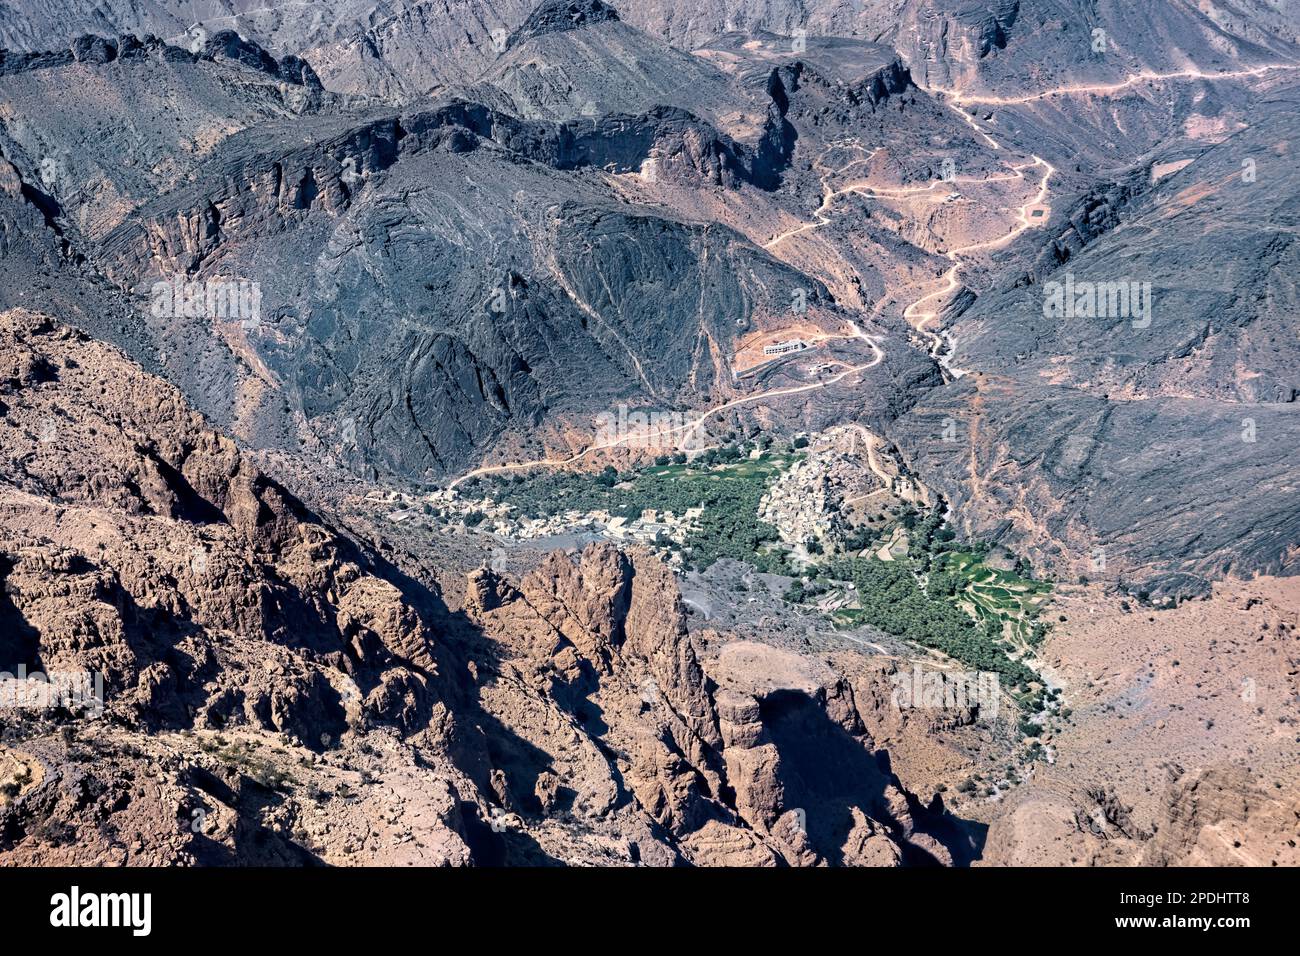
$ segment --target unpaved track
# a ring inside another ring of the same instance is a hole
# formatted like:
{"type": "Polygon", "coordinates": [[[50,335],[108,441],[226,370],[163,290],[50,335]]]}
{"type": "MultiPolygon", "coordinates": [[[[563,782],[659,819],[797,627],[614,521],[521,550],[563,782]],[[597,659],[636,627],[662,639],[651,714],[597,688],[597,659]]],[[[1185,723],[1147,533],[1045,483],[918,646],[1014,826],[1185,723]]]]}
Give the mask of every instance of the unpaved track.
{"type": "MultiPolygon", "coordinates": [[[[920,296],[903,309],[903,318],[931,342],[931,352],[955,378],[966,373],[950,367],[942,357],[947,342],[941,334],[925,329],[941,315],[941,302],[959,289],[963,259],[974,253],[1005,247],[1034,225],[1029,219],[1031,208],[1045,204],[1054,167],[1039,155],[1032,155],[1032,162],[1011,165],[1009,175],[983,178],[959,177],[914,187],[880,187],[863,180],[833,190],[828,183],[829,178],[870,160],[880,148],[822,176],[823,200],[814,214],[815,221],[790,229],[762,245],[769,250],[796,236],[821,228],[830,222],[830,211],[836,199],[847,194],[892,198],[921,194],[960,183],[987,183],[1025,178],[1025,170],[1037,167],[1043,171],[1036,195],[1020,206],[1010,231],[997,238],[954,248],[943,254],[954,264],[937,279],[939,287],[920,296]]],[[[1192,70],[1161,74],[1144,71],[1115,84],[1060,87],[1018,97],[971,96],[960,91],[935,88],[926,91],[939,97],[995,151],[1003,148],[961,105],[1020,105],[1063,95],[1106,95],[1130,89],[1140,83],[1173,80],[1215,80],[1257,77],[1273,71],[1300,69],[1300,64],[1271,64],[1249,70],[1215,73],[1192,70]]],[[[828,338],[860,338],[876,351],[872,362],[848,368],[829,379],[805,385],[771,389],[723,402],[704,411],[695,419],[677,428],[656,432],[657,437],[682,433],[679,447],[688,446],[701,426],[709,419],[729,409],[769,399],[813,391],[835,385],[846,378],[880,364],[885,354],[877,341],[851,322],[851,333],[828,338]]],[[[545,467],[560,467],[572,464],[595,452],[624,446],[644,436],[632,434],[611,442],[593,444],[567,457],[542,459],[476,468],[449,483],[452,488],[474,477],[545,467]]],[[[827,150],[845,147],[841,143],[828,145],[827,150]]]]}

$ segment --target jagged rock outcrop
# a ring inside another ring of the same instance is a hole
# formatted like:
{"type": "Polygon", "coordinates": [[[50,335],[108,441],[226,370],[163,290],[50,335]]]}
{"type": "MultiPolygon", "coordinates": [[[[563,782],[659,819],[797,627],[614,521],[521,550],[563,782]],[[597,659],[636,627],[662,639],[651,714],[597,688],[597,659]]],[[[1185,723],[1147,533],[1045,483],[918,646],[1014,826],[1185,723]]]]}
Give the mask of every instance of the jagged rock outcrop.
{"type": "Polygon", "coordinates": [[[119,61],[127,62],[154,58],[174,62],[206,60],[238,64],[287,83],[322,89],[320,81],[308,63],[298,56],[290,55],[277,59],[256,43],[230,30],[222,30],[208,37],[199,48],[189,50],[169,44],[150,33],[140,37],[129,33],[114,38],[87,34],[76,37],[67,51],[27,52],[0,48],[0,76],[11,75],[79,63],[103,65],[119,61]]]}
{"type": "Polygon", "coordinates": [[[103,673],[108,709],[144,726],[223,727],[245,724],[289,734],[309,746],[368,720],[389,721],[411,730],[424,725],[439,696],[439,668],[430,612],[392,582],[377,576],[363,552],[316,520],[301,503],[251,465],[230,440],[211,431],[172,388],[134,369],[117,352],[34,313],[10,312],[0,318],[5,366],[0,367],[0,429],[5,434],[0,539],[5,600],[2,666],[103,673]]]}
{"type": "Polygon", "coordinates": [[[313,862],[405,858],[410,862],[460,864],[491,858],[493,842],[481,821],[487,812],[481,741],[459,724],[463,690],[446,679],[448,647],[438,634],[445,613],[436,598],[321,521],[190,409],[175,389],[136,368],[117,351],[37,313],[13,309],[0,315],[0,689],[0,858],[12,863],[141,864],[251,863],[303,865],[313,862]],[[404,830],[391,807],[410,802],[404,830]]]}
{"type": "MultiPolygon", "coordinates": [[[[941,813],[923,809],[878,762],[855,701],[851,683],[819,662],[750,641],[723,641],[720,653],[705,657],[686,628],[681,600],[669,569],[648,555],[593,545],[575,559],[554,553],[515,590],[484,569],[473,574],[467,610],[493,640],[502,659],[494,666],[524,682],[551,688],[548,695],[608,751],[634,802],[635,813],[663,830],[662,839],[689,861],[703,864],[808,865],[819,863],[878,865],[963,860],[970,847],[944,845],[961,829],[941,813]]],[[[571,749],[530,733],[535,745],[556,759],[571,749]]],[[[489,708],[516,732],[527,732],[521,717],[489,708]]],[[[507,778],[530,777],[538,771],[517,765],[504,768],[507,778]]]]}
{"type": "Polygon", "coordinates": [[[565,641],[574,647],[578,655],[600,671],[609,671],[612,655],[624,642],[630,596],[628,560],[622,553],[612,549],[588,552],[580,564],[575,565],[560,553],[553,553],[521,583],[521,593],[536,614],[565,641]]]}

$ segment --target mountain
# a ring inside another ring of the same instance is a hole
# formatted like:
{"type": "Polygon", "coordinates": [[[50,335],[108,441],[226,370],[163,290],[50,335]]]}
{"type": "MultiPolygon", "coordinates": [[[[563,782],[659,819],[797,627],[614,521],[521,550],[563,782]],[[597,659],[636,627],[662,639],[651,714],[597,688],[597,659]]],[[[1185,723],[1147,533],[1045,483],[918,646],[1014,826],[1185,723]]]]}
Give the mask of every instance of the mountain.
{"type": "Polygon", "coordinates": [[[438,864],[558,861],[730,864],[898,863],[970,858],[973,836],[936,801],[925,807],[879,764],[858,700],[888,687],[852,683],[827,668],[758,644],[735,643],[706,656],[689,632],[672,573],[652,557],[592,547],[576,562],[558,552],[516,584],[484,570],[469,577],[463,612],[450,613],[439,597],[311,512],[186,406],[179,393],[108,347],[36,313],[13,310],[0,317],[4,356],[0,417],[5,453],[0,465],[0,657],[8,672],[99,673],[103,687],[78,703],[106,716],[60,727],[57,718],[4,717],[6,796],[0,807],[0,853],[8,862],[250,864],[378,861],[438,864]],[[135,800],[132,781],[148,774],[159,785],[135,800]],[[805,752],[809,733],[826,740],[820,757],[805,752]],[[786,809],[798,805],[806,827],[786,809]]]}
{"type": "MultiPolygon", "coordinates": [[[[252,464],[229,439],[212,431],[173,388],[139,370],[119,352],[36,313],[13,309],[0,318],[5,369],[0,425],[5,432],[0,537],[3,637],[0,653],[9,676],[20,666],[49,674],[95,672],[103,682],[96,695],[110,718],[78,725],[60,739],[54,727],[21,712],[5,717],[6,752],[43,767],[40,791],[30,801],[5,801],[2,852],[11,860],[36,858],[72,862],[300,862],[312,856],[256,819],[279,778],[250,753],[238,758],[259,786],[233,772],[230,754],[209,760],[193,740],[191,759],[170,755],[158,763],[157,736],[207,728],[206,755],[228,746],[216,731],[267,735],[310,756],[337,747],[341,733],[372,721],[413,731],[428,725],[446,692],[436,629],[438,601],[321,520],[252,464]],[[131,801],[131,780],[149,768],[167,780],[149,800],[131,801]],[[174,827],[192,808],[213,812],[212,830],[174,827]],[[101,769],[92,771],[79,762],[87,746],[94,747],[101,769]],[[85,814],[97,806],[106,826],[85,814]]],[[[450,860],[466,855],[454,799],[432,827],[450,860]]]]}
{"type": "MultiPolygon", "coordinates": [[[[998,157],[956,105],[919,89],[907,55],[856,39],[727,34],[689,56],[637,30],[606,4],[546,2],[521,21],[488,71],[433,104],[400,108],[330,93],[303,59],[270,53],[231,32],[210,35],[193,53],[153,39],[77,40],[67,52],[5,56],[16,116],[2,143],[22,196],[86,265],[78,276],[60,267],[57,283],[71,301],[106,297],[132,314],[109,336],[145,364],[155,362],[215,423],[260,446],[329,458],[361,474],[421,482],[450,478],[486,460],[564,457],[582,450],[599,415],[622,404],[691,409],[744,396],[727,366],[750,330],[776,328],[797,290],[811,292],[812,318],[832,330],[871,315],[889,367],[904,361],[863,421],[915,446],[930,417],[965,419],[984,399],[971,377],[934,392],[903,339],[915,334],[888,312],[896,290],[946,268],[941,248],[905,222],[914,209],[876,207],[854,224],[822,212],[857,201],[851,178],[837,200],[824,158],[840,154],[849,171],[865,156],[899,194],[930,192],[945,160],[997,177],[998,157]],[[251,326],[145,313],[148,289],[178,277],[257,284],[261,314],[251,326]],[[164,131],[127,120],[95,134],[128,93],[185,118],[164,131]],[[36,122],[53,85],[75,82],[79,92],[57,125],[36,122]],[[716,190],[710,215],[698,216],[700,197],[716,190]],[[646,195],[628,204],[629,184],[646,195]]],[[[1204,375],[1216,382],[1247,348],[1256,367],[1245,389],[1260,394],[1265,419],[1291,391],[1261,347],[1277,335],[1274,319],[1246,338],[1207,337],[1207,321],[1186,332],[1153,331],[1132,361],[1127,340],[1097,352],[1084,337],[1044,342],[1039,331],[1068,336],[1073,327],[982,318],[1026,312],[991,294],[947,303],[945,321],[967,323],[951,362],[1032,383],[1032,405],[1051,410],[1063,381],[1043,382],[1065,354],[1101,364],[1087,379],[1096,408],[1073,405],[1057,441],[1119,449],[1135,461],[1124,435],[1149,448],[1156,418],[1122,424],[1111,415],[1111,394],[1158,399],[1165,360],[1207,340],[1204,375]]],[[[1163,142],[1161,150],[1109,157],[1122,171],[1068,182],[1085,214],[1061,206],[1047,228],[1065,227],[1055,250],[1030,251],[1033,233],[976,267],[995,285],[999,260],[1034,256],[1034,282],[1048,282],[1052,256],[1093,255],[1135,230],[1166,227],[1085,223],[1079,215],[1135,216],[1187,171],[1145,190],[1141,171],[1205,149],[1204,136],[1169,140],[1169,122],[1240,123],[1245,101],[1186,101],[1161,119],[1132,106],[1128,143],[1163,142]]],[[[1210,578],[1236,566],[1273,571],[1288,567],[1285,523],[1260,540],[1225,527],[1223,544],[1200,556],[1201,521],[1192,517],[1181,534],[1157,546],[1118,541],[1145,584],[1164,573],[1210,578]]],[[[1050,501],[1089,495],[1084,474],[1051,466],[1056,452],[998,442],[979,454],[1008,454],[1032,471],[978,485],[999,521],[969,520],[968,529],[1006,534],[1005,505],[1042,474],[1050,501]]],[[[1063,570],[1109,539],[1105,519],[1083,509],[1061,513],[1062,528],[1031,533],[1040,557],[1063,570]]],[[[1066,116],[1035,101],[1008,105],[989,121],[1014,138],[1084,127],[1080,112],[1066,116]]],[[[925,227],[981,235],[1000,211],[982,206],[934,210],[968,218],[925,227]]],[[[1002,15],[1032,58],[1044,15],[1029,8],[1002,15]]],[[[787,428],[841,414],[814,392],[787,428]]],[[[918,446],[907,457],[925,475],[950,452],[918,446]]],[[[1287,463],[1284,426],[1274,454],[1253,464],[1280,476],[1287,463]]],[[[1213,465],[1225,482],[1211,500],[1225,504],[1237,482],[1226,460],[1213,465]]],[[[967,495],[946,464],[936,482],[946,497],[967,495]]],[[[1013,417],[998,427],[1042,439],[1048,434],[1013,417]]],[[[1056,163],[1074,141],[1039,140],[1056,163]]],[[[1201,257],[1194,229],[1180,263],[1201,257]]],[[[1139,514],[1120,512],[1119,527],[1141,528],[1139,514]]],[[[1206,155],[1245,149],[1231,138],[1206,155]]],[[[1023,301],[1038,294],[1011,275],[1023,301]]],[[[1237,409],[1197,410],[1230,421],[1237,409]]],[[[998,57],[1021,55],[1009,39],[998,57]]],[[[1286,510],[1286,491],[1267,500],[1286,510]]],[[[1201,492],[1187,500],[1200,515],[1201,492]]]]}
{"type": "Polygon", "coordinates": [[[277,61],[260,48],[229,32],[212,36],[197,53],[168,45],[154,37],[78,37],[68,48],[31,56],[7,54],[1,67],[10,114],[0,145],[8,159],[34,171],[34,182],[64,209],[87,238],[100,239],[145,199],[179,185],[226,136],[262,122],[314,113],[332,101],[307,63],[289,55],[277,61]],[[58,125],[48,123],[48,104],[69,84],[76,85],[77,95],[66,97],[58,125]]]}
{"type": "Polygon", "coordinates": [[[1295,144],[1300,77],[1294,9],[1267,0],[791,2],[542,0],[261,5],[35,1],[0,10],[0,693],[19,669],[98,676],[105,699],[0,715],[0,861],[23,864],[870,865],[1288,863],[1299,591],[1295,144]]]}
{"type": "MultiPolygon", "coordinates": [[[[618,18],[684,50],[692,50],[727,32],[773,32],[787,36],[802,28],[812,35],[857,36],[896,47],[924,86],[959,87],[1025,85],[1027,80],[1095,79],[1144,69],[1164,73],[1194,64],[1204,69],[1260,58],[1293,58],[1299,30],[1289,4],[1275,0],[1223,0],[1196,4],[1183,0],[1136,6],[1112,0],[962,0],[953,4],[928,0],[891,0],[887,3],[861,4],[832,0],[796,3],[785,0],[713,0],[688,4],[673,0],[633,0],[620,6],[618,18]],[[1114,43],[1094,55],[1094,30],[1102,30],[1114,43]]],[[[84,33],[152,33],[176,42],[231,29],[279,53],[309,50],[330,64],[321,74],[341,78],[348,67],[368,60],[398,77],[437,76],[445,64],[471,71],[493,57],[493,30],[515,31],[531,18],[538,19],[532,3],[474,3],[456,11],[432,2],[373,4],[342,0],[316,5],[310,17],[251,2],[236,2],[208,8],[158,0],[116,0],[108,5],[75,1],[70,4],[28,4],[0,22],[0,43],[10,49],[43,50],[53,41],[84,33]],[[437,52],[436,62],[419,63],[416,49],[437,52]]],[[[582,18],[584,26],[610,17],[600,14],[582,18]]]]}
{"type": "Polygon", "coordinates": [[[639,114],[655,107],[675,106],[716,124],[733,111],[753,110],[762,120],[764,105],[747,101],[731,88],[726,78],[697,58],[677,50],[622,22],[613,8],[596,0],[589,3],[553,1],[540,5],[508,39],[505,51],[481,77],[480,82],[506,94],[498,106],[512,115],[532,119],[568,120],[585,115],[639,114]]]}
{"type": "MultiPolygon", "coordinates": [[[[792,288],[811,289],[814,305],[828,301],[817,286],[735,233],[656,209],[632,210],[622,203],[604,170],[734,186],[772,177],[764,147],[737,143],[689,113],[658,105],[638,116],[599,116],[558,124],[524,120],[459,100],[408,113],[344,111],[319,90],[295,112],[277,106],[289,84],[268,85],[239,58],[200,59],[153,42],[139,60],[61,61],[18,77],[33,111],[50,84],[82,77],[84,109],[55,127],[20,126],[6,153],[27,189],[48,197],[62,233],[137,305],[133,323],[145,322],[133,354],[156,356],[212,419],[260,442],[297,447],[302,416],[334,435],[347,426],[363,459],[382,446],[377,465],[415,479],[461,470],[504,432],[532,430],[547,415],[590,417],[621,400],[687,401],[720,389],[714,356],[755,313],[778,311],[792,288]],[[218,109],[241,115],[218,96],[240,96],[242,115],[217,133],[196,128],[181,135],[208,141],[184,168],[158,170],[151,157],[170,146],[139,131],[89,148],[118,76],[155,92],[179,83],[192,104],[190,123],[218,109]],[[149,288],[178,276],[258,283],[265,324],[253,329],[143,315],[149,288]],[[72,184],[98,177],[120,180],[117,193],[80,191],[72,184]],[[48,157],[76,154],[78,167],[62,172],[48,157]],[[395,380],[376,371],[405,365],[395,380]],[[156,197],[134,205],[132,196],[146,191],[156,197]],[[675,271],[683,276],[671,289],[662,284],[675,271]],[[314,259],[318,274],[296,267],[314,259]]],[[[275,74],[281,67],[250,45],[250,57],[275,74]]]]}
{"type": "Polygon", "coordinates": [[[1210,582],[1229,572],[1294,574],[1297,502],[1294,474],[1300,387],[1285,349],[1292,291],[1274,283],[1294,271],[1295,182],[1291,165],[1274,159],[1297,132],[1294,98],[1256,103],[1256,122],[1108,210],[1108,226],[1088,242],[1046,246],[1035,270],[983,295],[959,318],[954,364],[970,374],[929,395],[901,424],[900,446],[917,449],[916,466],[955,500],[977,529],[999,529],[1034,544],[1030,552],[1088,575],[1094,549],[1106,553],[1105,576],[1156,596],[1207,592],[1210,582]],[[1075,299],[1088,305],[1091,283],[1149,290],[1142,311],[1112,309],[1055,311],[1049,298],[1053,287],[1064,296],[1067,281],[1075,299]],[[924,438],[940,431],[937,422],[955,416],[962,424],[963,440],[947,445],[924,438]],[[1273,181],[1264,187],[1244,170],[1257,161],[1273,181]]]}

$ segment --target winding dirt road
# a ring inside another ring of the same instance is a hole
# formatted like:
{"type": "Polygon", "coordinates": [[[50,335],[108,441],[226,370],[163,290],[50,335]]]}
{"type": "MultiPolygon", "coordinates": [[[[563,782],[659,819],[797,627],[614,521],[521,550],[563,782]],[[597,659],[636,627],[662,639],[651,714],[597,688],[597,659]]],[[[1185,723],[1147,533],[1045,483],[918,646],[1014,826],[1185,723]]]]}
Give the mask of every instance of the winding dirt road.
{"type": "MultiPolygon", "coordinates": [[[[812,383],[769,390],[737,398],[709,408],[691,421],[676,427],[655,429],[653,434],[656,441],[662,442],[674,435],[681,435],[675,446],[680,449],[692,448],[697,431],[709,419],[731,408],[765,399],[808,392],[833,385],[849,376],[876,366],[884,359],[884,353],[878,343],[854,324],[852,334],[831,338],[858,338],[868,343],[876,354],[870,362],[846,368],[829,379],[812,383]]],[[[593,444],[566,458],[549,458],[509,464],[480,467],[464,474],[449,484],[448,488],[454,488],[463,482],[479,476],[512,472],[540,466],[561,466],[575,463],[593,452],[607,450],[645,441],[647,437],[644,432],[632,432],[613,441],[593,444]]]]}
{"type": "MultiPolygon", "coordinates": [[[[1007,246],[1033,225],[1030,210],[1045,204],[1049,193],[1049,182],[1056,169],[1039,155],[1032,155],[1032,161],[1010,166],[1009,175],[983,178],[958,177],[914,187],[882,187],[863,180],[832,190],[828,178],[869,161],[880,148],[822,176],[823,197],[812,222],[790,229],[762,245],[769,250],[792,238],[828,225],[835,200],[849,193],[888,199],[922,194],[964,182],[983,183],[1024,179],[1026,169],[1041,168],[1042,176],[1035,196],[1019,207],[1012,230],[999,237],[950,249],[944,255],[954,264],[935,280],[940,285],[905,306],[902,317],[919,333],[931,339],[931,353],[954,378],[966,373],[950,366],[944,350],[951,354],[951,342],[943,335],[925,328],[941,316],[941,302],[960,288],[960,273],[969,255],[1007,246]]],[[[1003,148],[961,105],[965,104],[988,105],[1021,105],[1058,96],[1090,94],[1102,96],[1120,92],[1144,82],[1193,79],[1214,80],[1257,77],[1272,71],[1300,69],[1300,64],[1270,64],[1248,70],[1212,73],[1192,69],[1164,74],[1143,71],[1118,83],[1061,87],[1017,97],[969,95],[959,90],[932,88],[925,91],[942,99],[993,150],[1003,148]]],[[[734,407],[825,388],[879,364],[885,356],[879,344],[852,322],[850,333],[826,338],[861,338],[876,352],[871,362],[846,368],[829,379],[804,385],[772,389],[733,399],[710,408],[682,426],[654,432],[659,439],[681,432],[677,447],[689,447],[701,426],[711,418],[734,407]]],[[[542,459],[476,468],[450,482],[450,489],[475,477],[549,466],[560,467],[571,464],[595,452],[621,447],[645,439],[644,433],[633,433],[610,442],[595,443],[567,457],[542,459]]],[[[843,143],[833,143],[826,149],[845,148],[843,143]]]]}
{"type": "MultiPolygon", "coordinates": [[[[955,248],[944,254],[955,264],[939,278],[940,288],[922,295],[904,308],[903,316],[916,330],[932,339],[932,353],[941,361],[945,341],[939,334],[925,331],[925,323],[938,318],[940,308],[918,313],[917,309],[931,300],[938,300],[960,288],[958,273],[962,266],[961,257],[970,253],[1005,246],[1032,225],[1028,209],[1045,201],[1054,167],[1036,155],[1031,162],[1013,165],[1008,175],[989,177],[956,177],[913,187],[881,187],[866,181],[855,182],[834,190],[827,180],[851,167],[869,161],[877,150],[822,176],[823,201],[814,214],[816,221],[786,231],[763,245],[770,250],[785,240],[830,224],[830,208],[838,197],[851,194],[888,198],[911,196],[950,188],[955,184],[1009,181],[1026,178],[1024,171],[1037,166],[1045,170],[1036,196],[1019,208],[1014,229],[998,238],[955,248]]],[[[884,352],[878,342],[850,321],[851,332],[843,335],[830,335],[826,339],[855,338],[867,342],[876,354],[869,363],[848,367],[827,379],[803,385],[771,389],[729,400],[712,407],[681,426],[655,430],[654,437],[659,443],[679,434],[675,448],[692,448],[701,427],[710,419],[732,408],[765,400],[814,391],[832,386],[851,376],[874,367],[884,360],[884,352]]],[[[475,468],[449,483],[449,489],[477,477],[527,470],[537,467],[561,467],[575,463],[593,453],[645,442],[646,434],[634,431],[611,441],[594,443],[567,457],[547,458],[475,468]]],[[[956,110],[995,150],[1001,147],[983,132],[964,111],[956,110]]],[[[955,377],[965,373],[948,368],[955,377]]]]}
{"type": "Polygon", "coordinates": [[[1041,166],[1043,171],[1037,194],[1021,206],[1016,216],[1016,225],[1007,233],[997,238],[953,248],[945,253],[945,257],[955,263],[939,278],[942,284],[940,288],[914,301],[904,309],[903,316],[918,332],[931,338],[932,342],[931,352],[954,377],[961,377],[965,372],[949,367],[943,356],[944,347],[951,345],[942,335],[925,329],[927,323],[938,319],[941,311],[939,304],[925,311],[916,311],[927,302],[943,299],[960,288],[959,274],[963,264],[963,258],[973,253],[1005,247],[1033,225],[1030,216],[1030,210],[1045,203],[1049,190],[1049,181],[1055,170],[1054,166],[1035,154],[1032,162],[1012,167],[1018,171],[1041,166]]]}
{"type": "Polygon", "coordinates": [[[1059,87],[1048,90],[1016,97],[1003,97],[983,95],[968,95],[959,90],[951,90],[940,88],[929,88],[927,92],[942,95],[954,102],[985,105],[1021,105],[1059,96],[1087,94],[1108,95],[1124,91],[1144,82],[1156,82],[1170,80],[1217,80],[1251,78],[1261,76],[1269,72],[1295,70],[1300,69],[1300,64],[1268,64],[1247,70],[1207,73],[1197,69],[1160,73],[1141,71],[1118,83],[1059,87]]]}

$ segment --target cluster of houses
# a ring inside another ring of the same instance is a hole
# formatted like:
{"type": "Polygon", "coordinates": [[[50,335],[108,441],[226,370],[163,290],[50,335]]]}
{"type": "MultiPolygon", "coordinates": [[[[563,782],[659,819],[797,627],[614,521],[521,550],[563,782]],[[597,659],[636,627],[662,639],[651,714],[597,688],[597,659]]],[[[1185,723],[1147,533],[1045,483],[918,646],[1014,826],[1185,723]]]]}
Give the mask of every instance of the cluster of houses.
{"type": "Polygon", "coordinates": [[[680,517],[669,511],[644,510],[640,517],[629,520],[623,516],[612,517],[605,521],[603,528],[605,534],[614,540],[648,544],[664,544],[670,541],[680,544],[684,542],[693,524],[703,513],[703,507],[687,508],[680,517]]]}
{"type": "Polygon", "coordinates": [[[500,536],[523,540],[538,539],[579,531],[593,532],[622,543],[665,546],[670,543],[683,544],[695,523],[703,513],[703,507],[687,508],[681,516],[666,510],[645,509],[639,516],[631,518],[602,511],[567,511],[540,518],[521,517],[512,513],[511,505],[484,499],[477,501],[458,497],[454,491],[441,490],[420,499],[392,492],[384,496],[369,496],[370,500],[401,506],[387,513],[388,520],[399,523],[420,518],[431,507],[444,517],[453,518],[476,514],[482,516],[476,525],[479,530],[500,536]]]}

